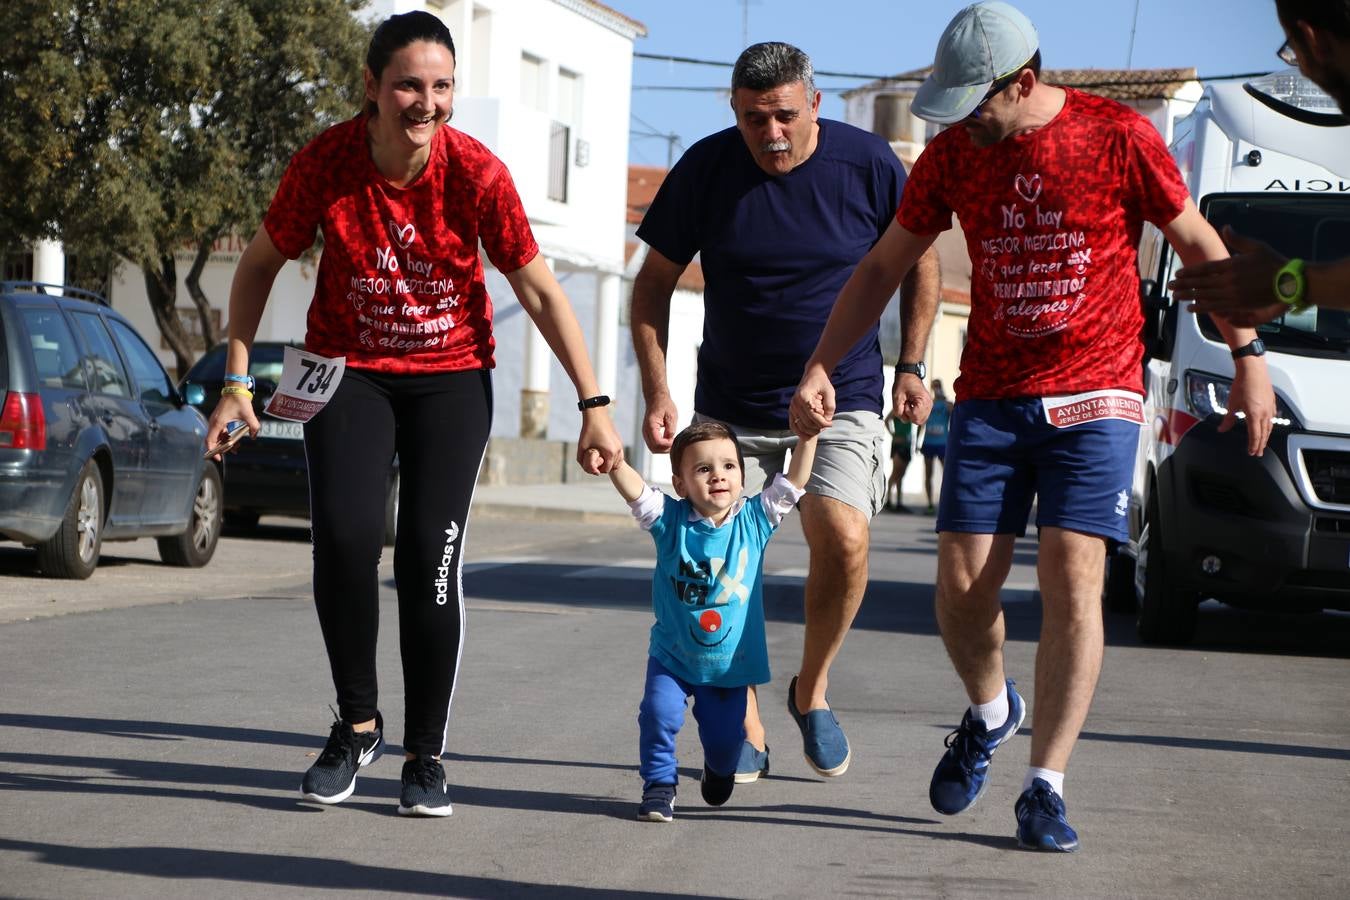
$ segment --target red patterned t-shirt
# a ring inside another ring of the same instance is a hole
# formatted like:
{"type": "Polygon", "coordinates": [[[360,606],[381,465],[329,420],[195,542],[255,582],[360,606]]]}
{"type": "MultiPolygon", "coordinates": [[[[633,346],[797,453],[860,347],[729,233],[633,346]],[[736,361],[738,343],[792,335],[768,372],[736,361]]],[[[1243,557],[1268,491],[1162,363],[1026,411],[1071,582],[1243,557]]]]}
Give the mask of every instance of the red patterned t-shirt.
{"type": "Polygon", "coordinates": [[[291,159],[263,223],[279,251],[293,260],[313,244],[317,228],[322,230],[324,244],[315,292],[307,317],[306,349],[325,356],[345,356],[349,367],[393,373],[416,373],[493,367],[492,305],[486,289],[479,249],[480,239],[491,263],[507,274],[531,261],[539,251],[512,180],[504,165],[480,142],[450,127],[441,127],[433,138],[428,164],[413,182],[401,189],[392,185],[376,170],[367,145],[364,115],[322,132],[291,159]]]}
{"type": "Polygon", "coordinates": [[[950,228],[954,212],[964,231],[972,264],[970,321],[956,389],[957,400],[1047,396],[1116,388],[1142,394],[1142,318],[1136,255],[1144,220],[1162,227],[1182,212],[1188,193],[1158,131],[1147,119],[1119,103],[1068,88],[1064,109],[1041,129],[982,148],[974,145],[964,127],[950,127],[930,143],[912,168],[896,218],[912,233],[931,234],[950,228]]]}

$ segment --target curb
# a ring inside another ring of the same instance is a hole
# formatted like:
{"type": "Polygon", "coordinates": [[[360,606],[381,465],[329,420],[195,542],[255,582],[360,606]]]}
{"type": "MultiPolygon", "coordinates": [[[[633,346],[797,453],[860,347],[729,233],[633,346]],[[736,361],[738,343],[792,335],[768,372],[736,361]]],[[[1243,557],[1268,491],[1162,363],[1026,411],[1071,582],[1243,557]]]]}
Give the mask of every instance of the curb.
{"type": "Polygon", "coordinates": [[[471,509],[472,515],[496,518],[513,518],[529,521],[552,522],[570,522],[599,525],[620,526],[632,525],[634,521],[633,516],[627,512],[602,512],[569,508],[547,507],[495,502],[489,502],[474,504],[471,509]]]}

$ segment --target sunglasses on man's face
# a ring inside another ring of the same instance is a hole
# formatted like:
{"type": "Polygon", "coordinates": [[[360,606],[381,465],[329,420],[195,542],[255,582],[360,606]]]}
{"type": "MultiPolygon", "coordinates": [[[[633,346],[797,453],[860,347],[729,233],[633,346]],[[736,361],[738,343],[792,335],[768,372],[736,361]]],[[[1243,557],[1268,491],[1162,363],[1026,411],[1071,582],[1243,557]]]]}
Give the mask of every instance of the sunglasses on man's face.
{"type": "Polygon", "coordinates": [[[1297,66],[1298,62],[1298,58],[1294,49],[1287,39],[1277,51],[1277,56],[1281,61],[1290,66],[1297,66]]]}
{"type": "Polygon", "coordinates": [[[995,97],[1016,81],[1021,72],[1021,69],[994,81],[985,96],[969,114],[969,118],[980,119],[985,106],[995,97]]]}

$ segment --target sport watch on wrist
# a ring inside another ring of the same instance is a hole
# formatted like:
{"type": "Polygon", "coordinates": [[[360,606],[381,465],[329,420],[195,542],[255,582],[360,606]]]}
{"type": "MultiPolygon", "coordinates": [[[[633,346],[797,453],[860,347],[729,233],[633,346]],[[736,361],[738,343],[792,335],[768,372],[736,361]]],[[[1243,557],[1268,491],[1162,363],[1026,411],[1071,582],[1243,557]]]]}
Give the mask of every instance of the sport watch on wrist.
{"type": "Polygon", "coordinates": [[[581,411],[585,411],[586,409],[606,406],[611,403],[611,398],[606,395],[598,395],[578,401],[577,408],[581,411]]]}
{"type": "Polygon", "coordinates": [[[1302,259],[1292,258],[1277,272],[1274,279],[1274,291],[1277,299],[1288,306],[1295,312],[1300,312],[1308,306],[1305,301],[1306,287],[1306,280],[1304,272],[1305,263],[1302,259]]]}
{"type": "Polygon", "coordinates": [[[1266,351],[1266,346],[1261,338],[1258,337],[1243,346],[1233,350],[1231,355],[1234,360],[1247,356],[1257,357],[1265,355],[1266,351]]]}
{"type": "Polygon", "coordinates": [[[924,362],[921,361],[913,363],[898,362],[896,366],[897,373],[904,374],[911,374],[922,380],[926,377],[926,366],[924,362]]]}

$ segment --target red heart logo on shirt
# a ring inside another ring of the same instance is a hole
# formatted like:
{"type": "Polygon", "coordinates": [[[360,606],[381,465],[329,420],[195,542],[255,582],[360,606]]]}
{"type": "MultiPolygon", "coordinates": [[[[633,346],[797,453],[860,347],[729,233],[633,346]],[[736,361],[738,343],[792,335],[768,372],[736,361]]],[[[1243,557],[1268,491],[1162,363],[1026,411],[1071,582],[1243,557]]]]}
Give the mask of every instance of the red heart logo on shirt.
{"type": "Polygon", "coordinates": [[[1015,179],[1015,190],[1021,197],[1029,203],[1034,203],[1040,195],[1042,187],[1042,180],[1040,174],[1035,174],[1029,179],[1018,173],[1015,179]]]}
{"type": "Polygon", "coordinates": [[[417,236],[414,227],[411,223],[405,226],[400,227],[392,220],[388,222],[388,229],[392,238],[404,249],[408,248],[417,236]]]}

